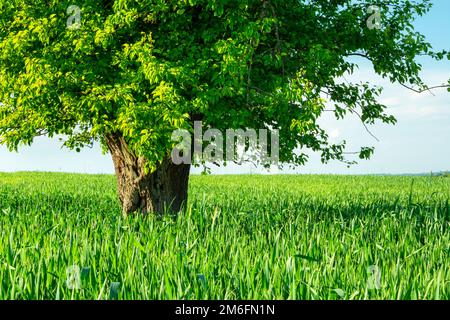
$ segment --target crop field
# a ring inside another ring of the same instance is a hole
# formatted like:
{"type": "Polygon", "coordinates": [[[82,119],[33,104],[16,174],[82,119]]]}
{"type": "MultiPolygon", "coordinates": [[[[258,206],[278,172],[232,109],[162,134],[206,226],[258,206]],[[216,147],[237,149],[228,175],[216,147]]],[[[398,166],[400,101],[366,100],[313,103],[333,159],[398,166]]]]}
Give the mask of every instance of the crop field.
{"type": "Polygon", "coordinates": [[[326,176],[191,176],[189,202],[183,212],[176,217],[123,217],[118,203],[114,176],[47,173],[1,173],[0,178],[0,299],[450,299],[450,179],[446,177],[326,176]]]}

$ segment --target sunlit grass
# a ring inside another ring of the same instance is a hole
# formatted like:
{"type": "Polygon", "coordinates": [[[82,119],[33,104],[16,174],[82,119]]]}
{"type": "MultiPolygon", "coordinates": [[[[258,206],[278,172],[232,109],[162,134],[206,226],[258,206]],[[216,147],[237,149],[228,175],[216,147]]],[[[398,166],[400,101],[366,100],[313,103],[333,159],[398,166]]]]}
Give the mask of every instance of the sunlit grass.
{"type": "Polygon", "coordinates": [[[443,177],[259,176],[192,176],[188,207],[177,217],[122,217],[116,195],[115,177],[106,175],[97,176],[41,173],[0,174],[0,299],[177,299],[450,299],[450,179],[443,177]],[[78,267],[79,283],[69,281],[78,267]]]}

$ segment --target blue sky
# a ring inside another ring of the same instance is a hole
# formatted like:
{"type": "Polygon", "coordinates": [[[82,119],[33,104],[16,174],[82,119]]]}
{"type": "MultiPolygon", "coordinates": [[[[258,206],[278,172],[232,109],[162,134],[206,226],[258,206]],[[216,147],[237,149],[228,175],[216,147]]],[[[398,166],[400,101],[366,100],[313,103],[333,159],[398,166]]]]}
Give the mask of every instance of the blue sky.
{"type": "MultiPolygon", "coordinates": [[[[357,119],[335,120],[332,116],[326,115],[320,120],[323,127],[328,129],[333,140],[337,142],[346,139],[350,149],[358,150],[360,146],[375,146],[376,150],[372,159],[349,168],[339,163],[321,164],[319,156],[312,154],[308,164],[295,170],[272,170],[271,173],[313,173],[358,174],[388,173],[393,174],[429,172],[433,171],[450,170],[450,93],[443,89],[434,91],[434,96],[428,93],[416,94],[398,85],[393,85],[374,75],[367,63],[362,62],[361,68],[349,79],[356,81],[369,81],[374,84],[382,85],[385,89],[381,100],[390,107],[389,111],[398,118],[398,124],[394,126],[376,125],[370,129],[379,138],[379,142],[372,138],[364,129],[357,119]]],[[[0,147],[0,171],[56,171],[90,173],[114,173],[113,165],[109,155],[103,155],[98,144],[91,149],[86,149],[79,153],[61,148],[58,140],[43,137],[37,138],[31,147],[21,148],[18,153],[10,153],[4,147],[0,147]]],[[[450,49],[450,0],[435,0],[433,9],[427,16],[419,19],[416,23],[417,30],[424,34],[436,49],[450,49]]],[[[438,85],[446,82],[450,77],[450,61],[437,62],[427,59],[420,60],[424,67],[423,78],[431,85],[438,85]]],[[[238,173],[267,173],[262,170],[248,165],[223,168],[213,168],[213,173],[219,174],[238,173]]],[[[194,169],[194,173],[199,171],[194,169]]]]}

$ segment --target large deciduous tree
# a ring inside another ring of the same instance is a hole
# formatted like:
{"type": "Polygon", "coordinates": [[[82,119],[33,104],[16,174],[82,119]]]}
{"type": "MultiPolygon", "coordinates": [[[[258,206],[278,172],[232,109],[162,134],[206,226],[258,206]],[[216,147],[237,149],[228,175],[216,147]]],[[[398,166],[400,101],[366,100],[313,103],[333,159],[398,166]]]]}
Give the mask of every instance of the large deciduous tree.
{"type": "MultiPolygon", "coordinates": [[[[15,151],[21,145],[30,145],[38,135],[67,137],[63,145],[77,150],[98,141],[111,153],[117,174],[119,194],[124,212],[162,212],[166,209],[177,212],[186,200],[190,164],[175,165],[169,156],[175,142],[170,139],[174,129],[192,129],[194,120],[201,120],[204,126],[221,129],[274,128],[279,130],[280,162],[301,165],[308,159],[304,152],[309,149],[321,153],[323,161],[334,159],[345,161],[345,144],[329,144],[327,133],[316,122],[330,103],[338,119],[350,114],[357,115],[365,125],[380,121],[393,124],[396,120],[385,112],[385,106],[376,102],[381,90],[366,83],[349,83],[338,80],[344,75],[352,72],[357,65],[352,56],[364,57],[371,61],[375,72],[396,82],[421,89],[425,87],[419,76],[421,66],[416,60],[417,55],[428,55],[441,60],[446,53],[434,53],[422,35],[413,30],[412,21],[430,10],[430,1],[271,0],[109,0],[0,0],[0,142],[15,151]],[[377,21],[377,11],[371,5],[378,6],[381,20],[377,21]]],[[[368,158],[374,149],[362,147],[360,158],[368,158]]]]}

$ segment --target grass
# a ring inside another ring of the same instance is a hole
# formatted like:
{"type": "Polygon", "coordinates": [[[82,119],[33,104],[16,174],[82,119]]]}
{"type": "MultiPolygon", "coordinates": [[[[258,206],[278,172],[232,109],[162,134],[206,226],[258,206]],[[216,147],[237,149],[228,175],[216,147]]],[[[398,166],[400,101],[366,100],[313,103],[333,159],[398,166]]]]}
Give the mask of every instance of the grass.
{"type": "Polygon", "coordinates": [[[0,174],[0,299],[331,299],[450,299],[450,179],[445,177],[299,176],[192,176],[190,188],[190,200],[186,210],[177,217],[122,217],[116,196],[115,177],[106,175],[95,176],[48,173],[0,174]]]}

